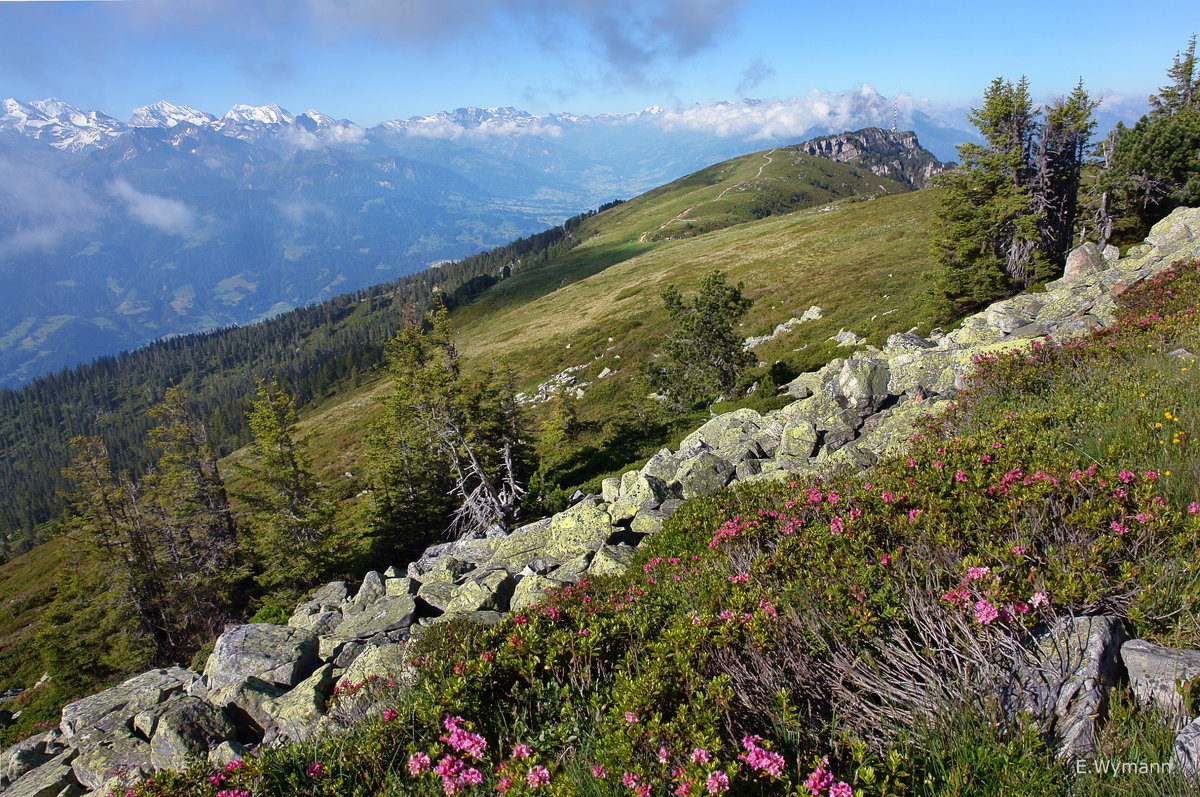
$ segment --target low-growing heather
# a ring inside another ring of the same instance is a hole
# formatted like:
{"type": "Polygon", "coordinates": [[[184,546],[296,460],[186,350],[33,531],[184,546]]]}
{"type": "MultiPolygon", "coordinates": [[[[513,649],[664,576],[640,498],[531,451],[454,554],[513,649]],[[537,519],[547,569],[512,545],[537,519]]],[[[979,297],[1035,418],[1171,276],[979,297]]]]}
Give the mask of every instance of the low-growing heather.
{"type": "MultiPolygon", "coordinates": [[[[1080,339],[981,360],[973,385],[950,411],[917,427],[905,453],[865,471],[794,482],[761,483],[689,501],[640,547],[630,573],[563,586],[490,628],[458,620],[432,626],[407,647],[409,672],[364,685],[343,684],[328,711],[344,729],[307,744],[275,748],[230,769],[198,763],[185,773],[164,773],[132,790],[136,797],[267,795],[717,795],[1026,795],[1110,793],[1101,773],[1081,774],[1054,758],[1054,741],[1038,718],[1003,711],[996,689],[1026,648],[1031,633],[1064,615],[1112,614],[1124,619],[1131,634],[1171,643],[1200,646],[1200,497],[1193,446],[1200,396],[1191,352],[1200,351],[1198,266],[1181,265],[1122,294],[1120,322],[1080,339]]],[[[1164,754],[1164,733],[1132,703],[1118,700],[1103,743],[1108,754],[1164,754]]]]}

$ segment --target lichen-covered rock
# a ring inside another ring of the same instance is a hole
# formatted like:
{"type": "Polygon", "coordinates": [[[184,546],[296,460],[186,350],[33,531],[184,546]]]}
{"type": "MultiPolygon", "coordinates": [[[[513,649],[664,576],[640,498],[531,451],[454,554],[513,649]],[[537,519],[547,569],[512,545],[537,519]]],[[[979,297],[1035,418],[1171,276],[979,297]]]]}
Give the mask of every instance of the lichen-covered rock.
{"type": "Polygon", "coordinates": [[[88,789],[97,789],[118,784],[129,783],[150,774],[153,770],[150,757],[150,744],[122,727],[105,734],[98,734],[93,738],[77,741],[75,747],[76,756],[71,760],[71,766],[76,780],[88,789]]]}
{"type": "Polygon", "coordinates": [[[732,459],[747,448],[748,441],[752,440],[763,424],[763,419],[755,410],[742,408],[714,417],[684,438],[679,447],[681,453],[696,450],[697,444],[702,443],[713,451],[716,455],[726,459],[732,459]]]}
{"type": "Polygon", "coordinates": [[[388,598],[381,588],[378,596],[371,602],[355,602],[344,609],[341,622],[331,630],[330,635],[333,639],[344,640],[368,639],[378,634],[404,630],[410,627],[415,617],[417,608],[416,599],[407,593],[388,598]]]}
{"type": "Polygon", "coordinates": [[[660,531],[664,522],[668,515],[659,509],[645,509],[638,512],[631,521],[630,528],[634,533],[647,535],[656,533],[660,531]]]}
{"type": "Polygon", "coordinates": [[[235,682],[221,685],[210,691],[209,702],[225,711],[226,715],[239,730],[239,738],[260,740],[264,733],[275,728],[273,702],[288,691],[283,687],[254,677],[244,677],[235,682]]]}
{"type": "Polygon", "coordinates": [[[328,663],[319,668],[307,679],[274,700],[269,706],[275,726],[281,732],[289,739],[301,742],[308,741],[320,727],[320,721],[325,715],[326,700],[332,689],[334,680],[333,676],[334,664],[328,663]]]}
{"type": "Polygon", "coordinates": [[[627,571],[632,562],[634,549],[624,545],[604,545],[596,552],[588,570],[589,574],[598,576],[611,575],[621,575],[627,571]]]}
{"type": "Polygon", "coordinates": [[[1182,731],[1177,734],[1172,746],[1172,761],[1173,771],[1177,772],[1194,785],[1200,785],[1200,719],[1196,719],[1186,726],[1182,731]]]}
{"type": "Polygon", "coordinates": [[[28,771],[5,789],[3,793],[8,797],[75,797],[84,793],[84,789],[79,786],[71,765],[71,760],[74,755],[73,750],[60,754],[33,769],[28,771]]]}
{"type": "Polygon", "coordinates": [[[387,597],[397,597],[409,595],[415,595],[420,586],[420,582],[414,579],[406,577],[389,578],[385,582],[385,593],[387,597]]]}
{"type": "Polygon", "coordinates": [[[373,603],[386,594],[383,578],[379,572],[373,570],[366,573],[352,601],[356,604],[368,604],[373,603]]]}
{"type": "Polygon", "coordinates": [[[480,611],[506,611],[516,584],[514,576],[505,570],[497,569],[469,579],[456,588],[445,611],[449,614],[456,614],[480,611]]]}
{"type": "Polygon", "coordinates": [[[63,708],[60,727],[68,744],[75,745],[80,737],[86,735],[93,736],[128,728],[133,715],[163,703],[172,696],[183,693],[186,687],[199,678],[197,673],[182,668],[174,667],[149,671],[133,677],[119,685],[73,702],[63,708]]]}
{"type": "Polygon", "coordinates": [[[181,695],[172,699],[158,718],[150,744],[150,763],[156,769],[183,769],[191,756],[207,756],[208,751],[217,744],[234,738],[236,730],[222,710],[198,698],[186,695],[181,695]]]}
{"type": "Polygon", "coordinates": [[[509,608],[513,613],[541,603],[545,592],[562,586],[563,582],[536,574],[530,574],[522,577],[515,586],[513,594],[509,601],[509,608]]]}
{"type": "Polygon", "coordinates": [[[1091,758],[1096,754],[1097,724],[1103,720],[1107,710],[1108,693],[1120,680],[1123,674],[1119,652],[1125,636],[1119,617],[1062,617],[1047,631],[1038,637],[1030,653],[1030,659],[1020,669],[1016,683],[1020,704],[1048,721],[1060,757],[1075,759],[1091,758]]]}
{"type": "Polygon", "coordinates": [[[709,494],[724,487],[734,475],[735,465],[708,451],[703,451],[697,455],[690,458],[681,463],[674,485],[685,500],[696,497],[709,494]]]}
{"type": "Polygon", "coordinates": [[[609,505],[608,512],[612,523],[619,523],[632,519],[642,508],[655,508],[670,495],[667,484],[657,477],[640,473],[636,471],[632,471],[622,476],[619,497],[609,505]]]}
{"type": "Polygon", "coordinates": [[[1072,250],[1067,256],[1062,280],[1071,281],[1107,268],[1109,265],[1102,250],[1095,243],[1087,242],[1072,250]]]}
{"type": "Polygon", "coordinates": [[[1182,687],[1200,678],[1200,651],[1171,649],[1158,646],[1143,640],[1129,640],[1121,646],[1121,657],[1127,671],[1132,692],[1141,703],[1155,706],[1175,721],[1177,730],[1181,729],[1191,718],[1187,711],[1182,694],[1182,687]]]}
{"type": "Polygon", "coordinates": [[[846,360],[834,378],[824,386],[825,395],[831,399],[840,407],[861,416],[877,411],[888,396],[888,386],[890,375],[886,362],[882,360],[865,358],[846,360]]]}
{"type": "Polygon", "coordinates": [[[667,448],[663,448],[650,458],[639,471],[644,474],[657,477],[668,484],[675,480],[681,458],[667,448]]]}
{"type": "Polygon", "coordinates": [[[219,637],[203,671],[211,684],[234,683],[248,676],[286,686],[293,686],[311,674],[318,664],[318,636],[307,629],[259,623],[234,626],[219,637]]]}
{"type": "Polygon", "coordinates": [[[885,351],[891,352],[902,351],[922,350],[935,348],[936,344],[915,334],[906,332],[904,333],[896,333],[889,336],[885,344],[885,351]]]}
{"type": "Polygon", "coordinates": [[[28,772],[48,762],[63,752],[65,748],[62,731],[56,728],[33,736],[17,742],[0,753],[0,776],[5,784],[10,784],[28,772]]]}
{"type": "Polygon", "coordinates": [[[439,581],[423,582],[418,590],[416,597],[436,609],[444,611],[451,601],[456,585],[451,581],[439,581]]]}
{"type": "Polygon", "coordinates": [[[805,463],[816,451],[818,440],[818,433],[815,425],[809,421],[797,418],[789,420],[784,427],[775,454],[776,459],[786,458],[790,461],[805,463]]]}

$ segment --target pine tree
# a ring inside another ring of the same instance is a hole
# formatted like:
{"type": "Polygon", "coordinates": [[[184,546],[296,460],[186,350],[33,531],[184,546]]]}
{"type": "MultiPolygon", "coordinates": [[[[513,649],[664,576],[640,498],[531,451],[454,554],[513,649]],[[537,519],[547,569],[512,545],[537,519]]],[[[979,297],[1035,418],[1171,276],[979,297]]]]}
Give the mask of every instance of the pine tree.
{"type": "Polygon", "coordinates": [[[930,244],[939,269],[935,274],[934,297],[938,314],[951,319],[1007,294],[1056,275],[1073,240],[1079,183],[1085,149],[1094,125],[1090,117],[1095,106],[1080,82],[1070,96],[1037,111],[1033,107],[1026,78],[1014,83],[996,77],[985,92],[983,104],[971,116],[985,143],[959,145],[961,166],[934,179],[941,188],[935,213],[938,222],[930,244]]]}
{"type": "Polygon", "coordinates": [[[406,326],[387,344],[392,384],[384,422],[376,427],[369,440],[373,495],[382,527],[405,538],[400,547],[422,544],[431,530],[441,524],[457,535],[478,534],[490,527],[508,528],[515,521],[529,466],[529,453],[523,441],[524,417],[516,398],[511,375],[505,368],[490,369],[476,382],[463,375],[460,359],[452,341],[447,310],[439,301],[423,325],[406,326]]]}
{"type": "Polygon", "coordinates": [[[241,469],[248,485],[238,496],[251,508],[247,519],[246,544],[254,556],[257,583],[268,589],[309,587],[321,578],[336,560],[335,525],[336,503],[325,496],[313,473],[311,463],[297,438],[295,397],[282,389],[276,379],[268,383],[260,380],[248,419],[254,438],[251,448],[255,463],[241,469]]]}
{"type": "Polygon", "coordinates": [[[651,388],[668,396],[676,407],[690,407],[702,401],[731,397],[743,369],[753,362],[752,356],[742,348],[742,339],[737,332],[737,323],[749,310],[753,301],[742,295],[743,284],[732,286],[727,283],[723,272],[715,271],[703,277],[698,293],[691,303],[685,302],[681,292],[672,284],[662,294],[665,307],[676,328],[667,341],[662,356],[646,368],[645,373],[651,388]]]}
{"type": "Polygon", "coordinates": [[[1200,72],[1195,55],[1196,39],[1193,35],[1185,52],[1176,55],[1168,71],[1169,83],[1150,99],[1151,111],[1129,129],[1120,124],[1104,147],[1105,165],[1097,187],[1096,217],[1101,233],[1101,243],[1105,243],[1110,233],[1121,242],[1140,240],[1152,225],[1177,207],[1200,204],[1200,72]]]}

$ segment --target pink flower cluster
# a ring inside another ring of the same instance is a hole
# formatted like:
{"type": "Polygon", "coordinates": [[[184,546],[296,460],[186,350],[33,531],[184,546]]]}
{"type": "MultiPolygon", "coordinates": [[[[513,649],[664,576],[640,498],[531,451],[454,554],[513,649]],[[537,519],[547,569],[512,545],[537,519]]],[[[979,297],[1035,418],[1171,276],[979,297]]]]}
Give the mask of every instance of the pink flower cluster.
{"type": "Polygon", "coordinates": [[[835,782],[835,778],[829,768],[828,758],[822,758],[820,762],[809,775],[805,782],[804,787],[809,790],[810,795],[816,796],[826,789],[829,797],[853,797],[853,789],[844,782],[835,782]]]}
{"type": "Polygon", "coordinates": [[[785,762],[784,758],[780,755],[760,747],[757,743],[763,741],[761,736],[745,736],[742,740],[742,745],[745,751],[737,757],[762,774],[777,778],[781,777],[785,762]]]}

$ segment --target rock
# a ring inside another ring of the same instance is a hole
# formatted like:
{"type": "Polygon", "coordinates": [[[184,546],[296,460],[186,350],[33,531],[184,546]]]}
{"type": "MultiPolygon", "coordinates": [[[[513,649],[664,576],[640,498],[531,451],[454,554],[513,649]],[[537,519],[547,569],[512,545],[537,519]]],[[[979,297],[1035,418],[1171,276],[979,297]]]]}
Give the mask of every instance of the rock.
{"type": "Polygon", "coordinates": [[[851,359],[844,362],[834,379],[825,386],[824,393],[840,407],[855,413],[860,417],[877,411],[889,395],[888,388],[890,373],[887,365],[884,361],[872,359],[851,359]]]}
{"type": "Polygon", "coordinates": [[[1176,737],[1172,746],[1172,768],[1193,784],[1200,782],[1200,718],[1193,721],[1182,730],[1176,737]]]}
{"type": "Polygon", "coordinates": [[[843,330],[838,333],[827,340],[836,342],[840,346],[859,346],[865,344],[866,340],[852,331],[843,330]]]}
{"type": "Polygon", "coordinates": [[[1181,729],[1191,718],[1184,703],[1181,687],[1200,678],[1200,650],[1178,650],[1161,647],[1142,640],[1129,640],[1122,645],[1120,655],[1128,673],[1131,690],[1141,704],[1155,706],[1174,720],[1177,730],[1181,729]]]}
{"type": "Polygon", "coordinates": [[[180,695],[169,702],[165,711],[159,716],[154,733],[150,741],[150,762],[155,769],[183,769],[191,756],[206,756],[209,750],[218,743],[232,739],[235,735],[235,728],[221,710],[200,699],[186,695],[180,695]]]}
{"type": "Polygon", "coordinates": [[[643,508],[656,508],[670,494],[665,482],[657,477],[632,471],[622,476],[621,483],[620,497],[609,506],[608,513],[613,523],[619,523],[631,519],[643,508]]]}
{"type": "Polygon", "coordinates": [[[648,535],[656,533],[660,531],[664,522],[667,517],[667,514],[658,509],[645,509],[638,512],[634,517],[631,523],[631,530],[636,533],[648,535]]]}
{"type": "Polygon", "coordinates": [[[305,629],[260,623],[236,626],[228,630],[219,637],[205,667],[204,673],[211,684],[234,683],[248,676],[285,686],[293,686],[311,674],[318,664],[318,644],[317,635],[305,629]]]}
{"type": "Polygon", "coordinates": [[[632,562],[634,550],[627,546],[603,545],[595,554],[588,571],[590,575],[602,576],[609,575],[621,575],[627,571],[632,562]]]}
{"type": "Polygon", "coordinates": [[[264,733],[275,728],[274,711],[274,701],[285,694],[287,690],[280,686],[254,677],[243,677],[239,681],[213,689],[209,702],[225,711],[226,715],[237,728],[239,741],[260,741],[264,733]]]}
{"type": "Polygon", "coordinates": [[[679,447],[680,452],[698,452],[697,443],[703,443],[721,458],[734,459],[740,453],[746,450],[750,441],[763,425],[763,419],[758,412],[746,407],[716,416],[685,437],[679,447]]]}
{"type": "Polygon", "coordinates": [[[604,501],[610,503],[616,501],[620,494],[621,488],[621,479],[616,477],[609,477],[602,480],[601,491],[601,496],[604,501]]]}
{"type": "Polygon", "coordinates": [[[77,756],[70,762],[75,779],[88,789],[111,788],[113,784],[127,783],[150,774],[153,770],[150,757],[150,745],[126,729],[122,728],[87,740],[84,744],[76,745],[77,756]]]}
{"type": "Polygon", "coordinates": [[[0,753],[0,775],[5,783],[12,783],[27,773],[50,761],[64,751],[63,734],[56,728],[46,732],[29,737],[16,743],[0,753]]]}
{"type": "Polygon", "coordinates": [[[378,634],[405,630],[411,626],[415,618],[417,607],[416,598],[406,593],[392,597],[386,597],[381,587],[380,596],[370,603],[360,603],[356,600],[354,604],[347,606],[343,613],[343,620],[329,633],[332,638],[340,640],[355,640],[368,639],[378,634]]]}
{"type": "Polygon", "coordinates": [[[406,646],[402,644],[389,644],[387,645],[371,646],[364,650],[349,668],[343,673],[342,678],[352,683],[366,683],[374,679],[384,682],[391,681],[398,683],[407,678],[411,668],[405,661],[406,646]]]}
{"type": "Polygon", "coordinates": [[[926,339],[911,333],[896,333],[888,337],[885,346],[885,351],[904,351],[921,350],[935,348],[936,344],[926,339]]]}
{"type": "Polygon", "coordinates": [[[735,465],[709,452],[705,451],[681,463],[675,482],[672,486],[677,488],[684,500],[699,496],[709,494],[724,487],[734,475],[735,465]]]}
{"type": "Polygon", "coordinates": [[[199,677],[196,672],[175,667],[149,671],[136,676],[119,685],[73,702],[64,707],[60,726],[66,741],[75,747],[81,736],[92,738],[114,731],[127,729],[133,716],[139,712],[157,706],[173,696],[179,694],[199,677]]]}
{"type": "Polygon", "coordinates": [[[395,578],[388,578],[385,582],[385,593],[387,597],[397,597],[415,595],[420,587],[420,583],[414,579],[406,577],[397,577],[395,578]]]}
{"type": "Polygon", "coordinates": [[[1103,252],[1095,243],[1087,242],[1071,251],[1067,256],[1062,280],[1073,281],[1109,267],[1103,252]]]}
{"type": "Polygon", "coordinates": [[[513,575],[503,569],[496,569],[468,580],[456,588],[445,610],[447,614],[454,614],[481,611],[506,611],[516,585],[516,580],[513,575]]]}
{"type": "Polygon", "coordinates": [[[417,598],[440,611],[444,611],[449,604],[456,585],[450,581],[432,581],[423,583],[417,591],[417,598]]]}
{"type": "Polygon", "coordinates": [[[373,603],[386,594],[382,576],[376,571],[369,571],[364,577],[358,591],[352,600],[356,604],[366,604],[373,603]]]}
{"type": "Polygon", "coordinates": [[[249,751],[245,746],[235,741],[225,741],[218,744],[210,750],[207,757],[210,764],[217,767],[223,767],[233,761],[243,761],[249,751]]]}
{"type": "Polygon", "coordinates": [[[801,419],[791,419],[783,428],[778,447],[775,452],[776,459],[785,459],[792,462],[802,463],[807,461],[815,453],[818,442],[818,433],[816,427],[812,422],[801,419]]]}
{"type": "Polygon", "coordinates": [[[545,591],[562,586],[563,582],[544,577],[543,575],[532,574],[523,576],[517,583],[512,596],[509,601],[509,608],[513,613],[541,603],[544,595],[545,591]]]}
{"type": "Polygon", "coordinates": [[[269,706],[276,727],[290,740],[302,742],[308,741],[319,727],[321,718],[325,716],[326,700],[332,689],[334,664],[328,663],[317,669],[311,676],[283,695],[275,699],[269,706]]]}
{"type": "Polygon", "coordinates": [[[84,789],[79,787],[70,762],[75,752],[69,751],[61,754],[25,773],[2,792],[8,797],[73,797],[84,794],[84,789]]]}
{"type": "Polygon", "coordinates": [[[1119,617],[1062,617],[1048,630],[1037,636],[1028,654],[1030,658],[1019,669],[1016,681],[1020,703],[1036,715],[1048,719],[1051,733],[1056,743],[1058,757],[1080,759],[1093,757],[1096,753],[1096,730],[1098,722],[1102,722],[1107,710],[1108,691],[1117,685],[1123,675],[1119,652],[1125,637],[1119,617]]]}
{"type": "Polygon", "coordinates": [[[590,551],[565,563],[548,575],[554,580],[565,583],[576,583],[584,576],[594,556],[594,551],[590,551]]]}

